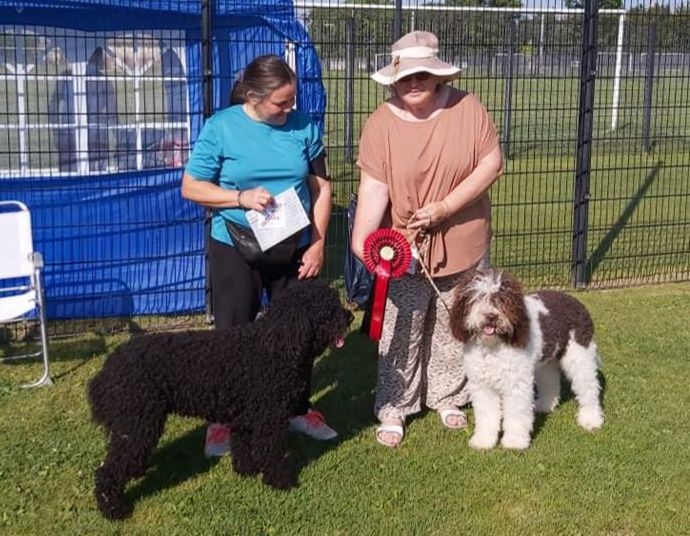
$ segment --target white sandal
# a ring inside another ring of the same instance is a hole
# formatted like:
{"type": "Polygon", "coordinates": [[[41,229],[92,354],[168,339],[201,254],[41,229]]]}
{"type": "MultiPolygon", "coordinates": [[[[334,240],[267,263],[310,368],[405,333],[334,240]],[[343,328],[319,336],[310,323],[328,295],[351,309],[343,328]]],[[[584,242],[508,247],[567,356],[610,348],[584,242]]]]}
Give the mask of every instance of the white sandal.
{"type": "Polygon", "coordinates": [[[461,429],[467,427],[467,418],[465,412],[462,411],[456,408],[445,408],[438,411],[443,425],[447,428],[452,429],[461,429]],[[449,424],[448,417],[458,417],[462,422],[458,425],[453,425],[449,424]]]}
{"type": "Polygon", "coordinates": [[[402,425],[394,424],[383,424],[377,427],[375,436],[378,443],[390,448],[395,448],[399,446],[402,441],[404,437],[404,429],[402,425]],[[396,434],[400,436],[400,440],[395,443],[389,443],[384,441],[380,436],[381,433],[389,433],[396,434]]]}

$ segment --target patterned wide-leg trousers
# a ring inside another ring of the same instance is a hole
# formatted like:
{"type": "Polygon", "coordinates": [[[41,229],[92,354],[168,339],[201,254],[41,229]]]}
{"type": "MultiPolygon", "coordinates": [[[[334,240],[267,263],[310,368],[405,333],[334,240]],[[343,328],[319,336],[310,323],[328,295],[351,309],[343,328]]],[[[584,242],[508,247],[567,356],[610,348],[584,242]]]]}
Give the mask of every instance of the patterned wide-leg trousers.
{"type": "Polygon", "coordinates": [[[435,410],[451,406],[465,406],[469,401],[462,357],[462,344],[452,336],[449,325],[449,314],[445,304],[450,308],[456,284],[462,273],[434,279],[441,295],[440,299],[430,283],[423,275],[407,275],[390,281],[381,340],[379,344],[378,374],[374,410],[378,420],[405,418],[420,411],[423,405],[435,410]]]}

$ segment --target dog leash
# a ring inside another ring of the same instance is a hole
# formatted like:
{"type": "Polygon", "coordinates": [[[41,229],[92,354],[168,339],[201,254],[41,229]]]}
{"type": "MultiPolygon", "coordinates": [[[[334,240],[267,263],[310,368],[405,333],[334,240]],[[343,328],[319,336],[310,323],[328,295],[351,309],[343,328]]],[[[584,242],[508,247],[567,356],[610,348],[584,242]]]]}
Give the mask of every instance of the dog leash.
{"type": "Polygon", "coordinates": [[[418,229],[412,233],[410,240],[410,246],[418,253],[419,261],[423,273],[437,295],[438,298],[441,302],[450,316],[450,308],[443,298],[439,289],[435,283],[426,265],[426,256],[428,256],[428,251],[430,243],[430,235],[424,229],[418,229]],[[417,242],[421,235],[421,243],[419,247],[417,246],[417,242]]]}

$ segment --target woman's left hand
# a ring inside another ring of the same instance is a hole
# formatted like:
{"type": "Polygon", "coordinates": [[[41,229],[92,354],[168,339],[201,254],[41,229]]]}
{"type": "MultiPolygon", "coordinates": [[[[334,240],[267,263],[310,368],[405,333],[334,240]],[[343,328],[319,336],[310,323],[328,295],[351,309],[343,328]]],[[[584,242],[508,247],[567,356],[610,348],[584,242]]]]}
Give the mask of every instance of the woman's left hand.
{"type": "Polygon", "coordinates": [[[418,229],[425,230],[433,228],[444,222],[450,215],[449,207],[445,201],[441,201],[437,202],[433,202],[422,207],[413,214],[408,222],[407,227],[409,229],[418,229]]]}
{"type": "Polygon", "coordinates": [[[303,279],[312,278],[318,276],[322,268],[324,259],[324,246],[322,242],[315,242],[309,246],[302,256],[298,272],[298,279],[303,279]]]}

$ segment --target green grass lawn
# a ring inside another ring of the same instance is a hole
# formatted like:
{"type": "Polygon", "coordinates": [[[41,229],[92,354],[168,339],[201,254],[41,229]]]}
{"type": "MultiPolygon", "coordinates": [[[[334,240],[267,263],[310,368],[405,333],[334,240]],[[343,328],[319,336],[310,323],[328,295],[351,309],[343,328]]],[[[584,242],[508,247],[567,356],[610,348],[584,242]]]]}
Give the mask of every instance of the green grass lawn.
{"type": "Polygon", "coordinates": [[[290,441],[300,467],[300,487],[287,493],[270,490],[257,479],[234,476],[229,459],[207,461],[202,454],[203,429],[200,420],[171,418],[148,475],[130,485],[128,494],[138,502],[132,519],[114,524],[99,517],[92,495],[93,474],[105,452],[103,433],[91,424],[85,397],[86,382],[101,368],[106,353],[125,337],[104,337],[86,333],[79,338],[52,342],[56,386],[27,392],[15,386],[39,373],[37,364],[0,365],[0,533],[9,535],[104,534],[230,534],[329,535],[333,534],[618,535],[689,535],[690,503],[690,426],[690,391],[686,388],[690,370],[690,283],[577,294],[594,314],[603,361],[605,426],[598,434],[587,434],[575,424],[575,402],[565,389],[564,401],[551,417],[538,419],[533,446],[523,454],[498,450],[480,453],[467,449],[468,434],[443,429],[436,414],[423,414],[410,423],[402,448],[391,452],[373,441],[372,400],[376,367],[375,346],[356,331],[350,334],[344,349],[325,354],[315,366],[314,400],[341,434],[339,442],[329,445],[296,436],[290,441]]]}

